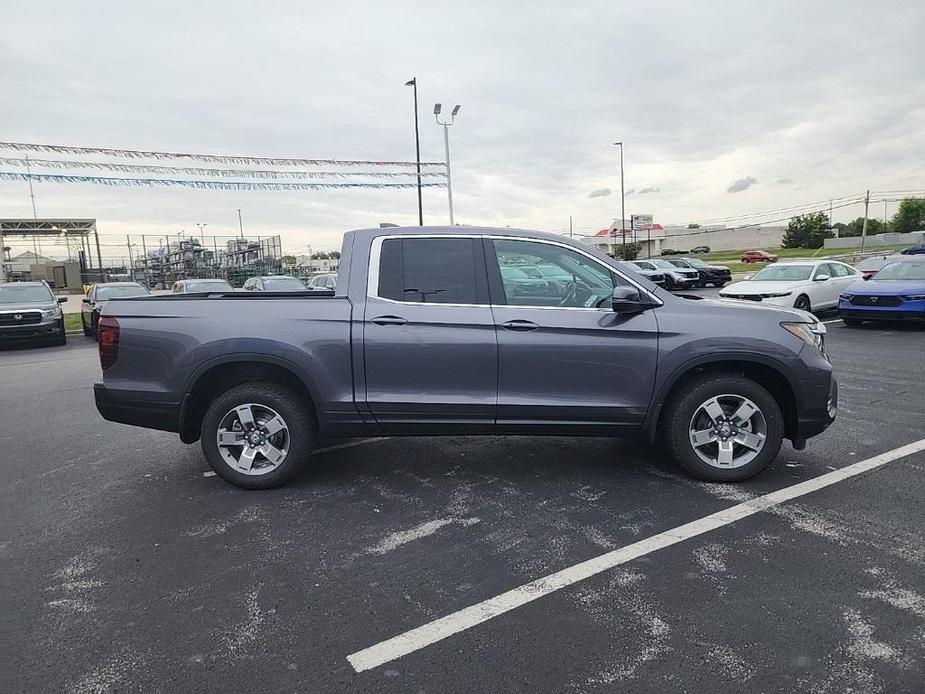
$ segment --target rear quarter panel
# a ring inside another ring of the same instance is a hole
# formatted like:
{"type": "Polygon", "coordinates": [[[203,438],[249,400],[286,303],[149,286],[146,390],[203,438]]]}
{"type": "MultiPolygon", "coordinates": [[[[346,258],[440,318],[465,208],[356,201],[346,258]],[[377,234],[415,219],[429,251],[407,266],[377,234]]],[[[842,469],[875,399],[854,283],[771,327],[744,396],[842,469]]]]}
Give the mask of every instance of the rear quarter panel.
{"type": "Polygon", "coordinates": [[[314,298],[252,297],[244,295],[236,298],[125,300],[108,302],[103,315],[117,318],[120,325],[120,346],[117,362],[103,374],[107,389],[132,391],[136,399],[177,403],[192,387],[194,380],[212,366],[251,359],[287,366],[299,375],[312,394],[320,413],[353,408],[352,376],[350,358],[350,331],[351,303],[345,298],[314,298]]]}

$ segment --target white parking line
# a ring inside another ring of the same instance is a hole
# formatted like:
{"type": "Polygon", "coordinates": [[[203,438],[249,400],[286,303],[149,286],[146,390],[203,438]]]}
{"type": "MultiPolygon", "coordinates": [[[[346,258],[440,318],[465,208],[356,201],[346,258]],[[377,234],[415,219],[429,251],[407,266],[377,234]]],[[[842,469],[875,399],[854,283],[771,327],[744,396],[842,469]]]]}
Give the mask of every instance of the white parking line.
{"type": "Polygon", "coordinates": [[[828,321],[821,321],[825,324],[830,324],[838,322],[842,322],[841,318],[837,318],[839,319],[826,320],[828,321]]]}
{"type": "Polygon", "coordinates": [[[637,558],[714,530],[796,498],[824,488],[917,452],[925,451],[925,438],[918,441],[826,474],[747,501],[564,569],[393,637],[347,656],[347,660],[357,672],[368,670],[414,652],[561,589],[637,558]]]}

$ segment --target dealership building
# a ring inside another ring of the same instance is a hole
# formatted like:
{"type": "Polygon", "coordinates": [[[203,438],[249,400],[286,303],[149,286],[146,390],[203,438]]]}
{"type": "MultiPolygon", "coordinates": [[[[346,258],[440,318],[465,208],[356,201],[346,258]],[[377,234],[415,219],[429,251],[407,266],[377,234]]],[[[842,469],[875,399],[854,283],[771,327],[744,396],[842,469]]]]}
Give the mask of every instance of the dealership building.
{"type": "MultiPolygon", "coordinates": [[[[639,257],[659,256],[664,248],[686,251],[698,246],[709,246],[712,251],[758,248],[763,249],[780,247],[786,226],[763,226],[729,227],[718,225],[690,229],[685,225],[663,225],[654,222],[649,229],[637,229],[628,219],[625,224],[625,243],[635,242],[641,246],[639,257]]],[[[620,220],[615,220],[610,226],[580,240],[611,256],[615,255],[624,241],[620,220]]]]}

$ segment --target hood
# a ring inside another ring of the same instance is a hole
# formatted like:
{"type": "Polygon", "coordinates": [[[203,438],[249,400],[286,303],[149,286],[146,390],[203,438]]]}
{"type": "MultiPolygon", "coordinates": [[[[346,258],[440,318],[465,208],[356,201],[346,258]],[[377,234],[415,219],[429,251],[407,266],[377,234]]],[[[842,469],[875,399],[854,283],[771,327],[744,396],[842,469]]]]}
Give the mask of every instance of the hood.
{"type": "Polygon", "coordinates": [[[0,312],[10,312],[42,310],[50,310],[58,305],[56,301],[48,301],[44,302],[37,302],[6,304],[0,304],[0,312]]]}
{"type": "Polygon", "coordinates": [[[777,321],[793,321],[811,323],[819,322],[818,318],[812,314],[798,309],[756,302],[730,299],[700,299],[700,295],[696,296],[701,304],[728,310],[732,309],[747,312],[745,315],[753,315],[762,314],[766,316],[774,316],[777,321]]]}
{"type": "Polygon", "coordinates": [[[752,281],[746,280],[727,285],[721,292],[721,294],[727,294],[732,293],[746,295],[766,294],[793,291],[792,285],[802,283],[802,281],[752,281]]]}
{"type": "Polygon", "coordinates": [[[842,292],[846,294],[873,296],[890,296],[916,294],[925,294],[925,280],[877,280],[875,276],[872,280],[855,282],[842,292]]]}
{"type": "Polygon", "coordinates": [[[707,269],[719,271],[730,271],[728,267],[724,266],[714,265],[707,265],[707,267],[702,269],[707,269]]]}

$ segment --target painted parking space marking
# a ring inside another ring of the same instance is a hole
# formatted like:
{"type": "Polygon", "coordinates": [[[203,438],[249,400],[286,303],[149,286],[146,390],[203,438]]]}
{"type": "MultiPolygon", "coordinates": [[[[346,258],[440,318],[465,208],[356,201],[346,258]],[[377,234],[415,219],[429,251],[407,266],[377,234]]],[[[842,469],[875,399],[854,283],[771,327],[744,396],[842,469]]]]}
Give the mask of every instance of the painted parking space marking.
{"type": "Polygon", "coordinates": [[[822,321],[822,323],[827,324],[839,323],[842,322],[841,318],[837,318],[837,319],[828,320],[826,321],[822,321]]]}
{"type": "Polygon", "coordinates": [[[731,524],[794,499],[883,466],[888,463],[925,450],[925,438],[817,477],[743,502],[731,507],[561,570],[348,655],[347,660],[357,673],[369,670],[417,651],[561,589],[638,558],[731,524]]]}
{"type": "Polygon", "coordinates": [[[311,454],[314,455],[342,449],[388,440],[390,437],[374,437],[330,446],[312,450],[311,454]]]}

